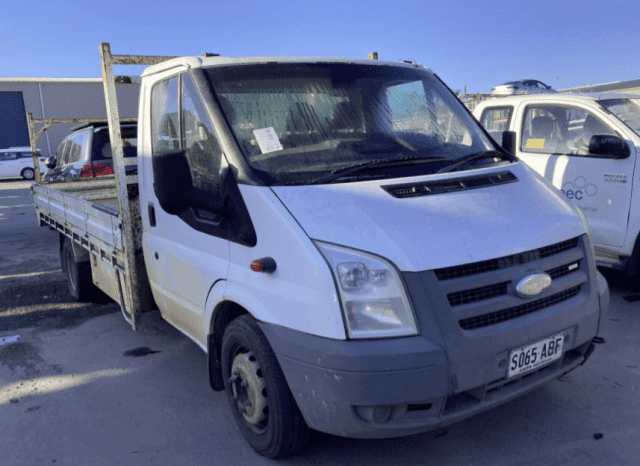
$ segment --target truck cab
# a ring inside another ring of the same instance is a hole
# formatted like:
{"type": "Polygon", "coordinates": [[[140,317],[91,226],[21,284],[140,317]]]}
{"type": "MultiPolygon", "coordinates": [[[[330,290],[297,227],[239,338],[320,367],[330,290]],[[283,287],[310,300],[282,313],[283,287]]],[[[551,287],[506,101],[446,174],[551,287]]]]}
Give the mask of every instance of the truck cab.
{"type": "Polygon", "coordinates": [[[502,403],[582,364],[592,350],[591,338],[603,327],[607,299],[606,284],[596,273],[590,237],[581,214],[526,165],[514,159],[491,140],[432,71],[416,64],[357,60],[267,58],[186,57],[150,66],[142,76],[138,156],[144,256],[152,292],[163,316],[209,353],[213,388],[226,389],[233,412],[245,437],[259,453],[276,457],[302,439],[300,425],[343,436],[373,438],[403,435],[434,429],[502,403]],[[274,446],[282,429],[291,438],[286,447],[274,446]]]}
{"type": "Polygon", "coordinates": [[[598,265],[626,270],[631,274],[637,273],[640,254],[640,194],[634,189],[638,147],[640,147],[640,99],[637,95],[604,93],[600,94],[559,94],[519,96],[485,100],[475,108],[474,114],[498,142],[502,143],[503,131],[515,132],[514,154],[555,186],[563,197],[577,206],[589,221],[598,265]]]}

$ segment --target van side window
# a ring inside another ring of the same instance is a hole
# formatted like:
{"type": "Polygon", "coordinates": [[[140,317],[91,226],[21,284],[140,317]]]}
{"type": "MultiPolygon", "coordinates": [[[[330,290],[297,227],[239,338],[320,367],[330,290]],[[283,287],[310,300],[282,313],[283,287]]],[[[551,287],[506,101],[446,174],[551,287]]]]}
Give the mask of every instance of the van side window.
{"type": "Polygon", "coordinates": [[[578,108],[559,106],[531,106],[526,109],[522,132],[521,151],[573,155],[589,155],[589,143],[592,136],[597,135],[615,135],[614,131],[608,127],[590,112],[578,108]]]}
{"type": "Polygon", "coordinates": [[[153,152],[158,153],[175,150],[184,150],[189,165],[194,187],[210,192],[218,192],[218,177],[221,160],[221,150],[206,112],[194,85],[187,73],[156,84],[152,90],[152,134],[153,152]]]}
{"type": "Polygon", "coordinates": [[[504,107],[496,107],[486,108],[481,115],[480,121],[483,126],[499,145],[502,145],[502,133],[510,128],[510,121],[513,111],[513,106],[506,106],[504,107]]]}

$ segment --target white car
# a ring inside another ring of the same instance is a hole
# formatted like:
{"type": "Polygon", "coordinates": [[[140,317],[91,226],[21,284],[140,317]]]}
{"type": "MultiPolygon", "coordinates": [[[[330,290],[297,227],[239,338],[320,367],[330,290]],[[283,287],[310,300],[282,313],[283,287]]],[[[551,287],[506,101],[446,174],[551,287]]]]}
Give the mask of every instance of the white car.
{"type": "Polygon", "coordinates": [[[540,81],[527,79],[529,80],[514,80],[492,88],[491,94],[496,95],[527,94],[552,93],[558,92],[540,81]]]}
{"type": "MultiPolygon", "coordinates": [[[[35,179],[35,173],[32,153],[30,147],[14,147],[0,150],[0,177],[21,177],[26,180],[31,180],[35,179]]],[[[45,163],[45,158],[38,152],[40,171],[42,175],[46,170],[45,163]]]]}

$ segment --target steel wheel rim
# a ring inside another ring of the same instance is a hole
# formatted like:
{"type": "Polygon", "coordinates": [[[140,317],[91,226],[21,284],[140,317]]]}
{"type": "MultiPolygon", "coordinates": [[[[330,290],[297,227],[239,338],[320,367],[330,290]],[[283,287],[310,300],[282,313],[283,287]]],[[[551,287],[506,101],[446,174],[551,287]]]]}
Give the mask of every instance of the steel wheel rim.
{"type": "Polygon", "coordinates": [[[231,364],[231,375],[229,379],[234,405],[249,427],[257,433],[262,434],[266,429],[268,422],[268,404],[266,383],[256,357],[251,351],[237,352],[231,364]]]}

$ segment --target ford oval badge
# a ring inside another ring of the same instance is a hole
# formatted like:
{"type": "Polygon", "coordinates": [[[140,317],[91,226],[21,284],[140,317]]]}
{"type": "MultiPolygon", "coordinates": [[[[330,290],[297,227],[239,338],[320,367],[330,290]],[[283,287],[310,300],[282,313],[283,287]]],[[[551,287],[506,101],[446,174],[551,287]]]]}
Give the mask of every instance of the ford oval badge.
{"type": "Polygon", "coordinates": [[[516,291],[518,295],[524,298],[529,298],[537,296],[550,286],[552,281],[551,277],[546,273],[541,272],[530,275],[522,279],[516,286],[516,291]]]}

